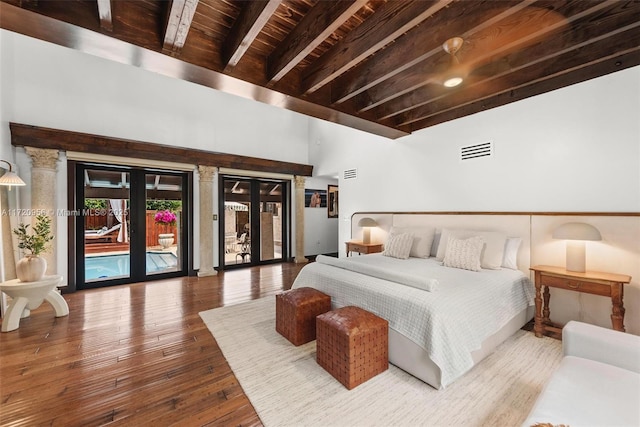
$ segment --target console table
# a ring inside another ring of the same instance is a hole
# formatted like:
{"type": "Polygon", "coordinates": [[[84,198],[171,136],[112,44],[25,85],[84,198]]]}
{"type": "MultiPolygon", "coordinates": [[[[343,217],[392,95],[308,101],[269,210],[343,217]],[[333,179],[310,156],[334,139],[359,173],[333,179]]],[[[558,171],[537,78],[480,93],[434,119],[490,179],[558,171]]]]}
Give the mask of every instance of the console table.
{"type": "Polygon", "coordinates": [[[5,313],[1,328],[2,332],[8,332],[17,329],[21,318],[29,317],[30,311],[39,307],[43,301],[47,301],[55,310],[56,317],[61,317],[69,314],[69,309],[66,302],[56,287],[62,283],[63,277],[59,275],[44,276],[41,280],[32,282],[23,282],[18,279],[7,281],[0,284],[0,291],[5,293],[11,297],[12,301],[5,313]]]}

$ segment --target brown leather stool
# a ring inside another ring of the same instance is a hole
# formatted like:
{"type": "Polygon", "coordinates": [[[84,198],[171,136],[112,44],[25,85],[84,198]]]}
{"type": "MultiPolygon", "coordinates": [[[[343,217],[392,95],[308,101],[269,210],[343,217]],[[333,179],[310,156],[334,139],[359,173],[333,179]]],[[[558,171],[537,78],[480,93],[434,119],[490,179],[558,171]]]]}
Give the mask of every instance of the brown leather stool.
{"type": "Polygon", "coordinates": [[[317,363],[326,370],[348,389],[353,388],[388,369],[388,322],[381,318],[363,309],[353,306],[348,306],[319,315],[316,320],[317,336],[317,363]]]}
{"type": "Polygon", "coordinates": [[[307,287],[303,287],[295,289],[276,295],[276,331],[285,337],[293,344],[297,346],[312,341],[316,338],[316,316],[331,310],[331,297],[315,289],[307,287]]]}

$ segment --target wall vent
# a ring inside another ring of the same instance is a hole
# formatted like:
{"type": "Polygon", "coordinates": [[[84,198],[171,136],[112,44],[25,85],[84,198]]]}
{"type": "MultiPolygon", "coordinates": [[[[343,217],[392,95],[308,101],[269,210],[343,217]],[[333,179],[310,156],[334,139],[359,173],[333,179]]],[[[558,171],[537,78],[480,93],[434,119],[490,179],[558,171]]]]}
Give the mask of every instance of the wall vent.
{"type": "Polygon", "coordinates": [[[486,157],[491,157],[493,154],[493,144],[491,141],[483,143],[464,146],[460,148],[460,159],[461,161],[481,158],[486,157]]]}
{"type": "Polygon", "coordinates": [[[357,177],[357,169],[348,169],[343,172],[343,179],[347,180],[348,179],[356,179],[357,177]]]}

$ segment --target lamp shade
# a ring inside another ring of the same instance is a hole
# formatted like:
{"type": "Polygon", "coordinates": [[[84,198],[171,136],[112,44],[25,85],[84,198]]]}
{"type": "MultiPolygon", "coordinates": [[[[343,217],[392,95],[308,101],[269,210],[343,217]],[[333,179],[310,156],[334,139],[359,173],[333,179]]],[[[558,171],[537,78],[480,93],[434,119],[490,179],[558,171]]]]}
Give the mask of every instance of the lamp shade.
{"type": "Polygon", "coordinates": [[[378,226],[377,222],[373,219],[368,217],[366,217],[359,220],[358,225],[360,227],[376,227],[378,226]]]}
{"type": "Polygon", "coordinates": [[[573,222],[571,223],[566,223],[558,227],[553,231],[552,236],[554,239],[577,240],[583,240],[598,241],[602,240],[599,230],[592,225],[584,223],[573,222]]]}
{"type": "Polygon", "coordinates": [[[0,178],[0,186],[26,186],[25,182],[16,174],[12,170],[12,166],[9,162],[4,160],[0,160],[0,162],[7,163],[10,169],[3,174],[0,178]]]}

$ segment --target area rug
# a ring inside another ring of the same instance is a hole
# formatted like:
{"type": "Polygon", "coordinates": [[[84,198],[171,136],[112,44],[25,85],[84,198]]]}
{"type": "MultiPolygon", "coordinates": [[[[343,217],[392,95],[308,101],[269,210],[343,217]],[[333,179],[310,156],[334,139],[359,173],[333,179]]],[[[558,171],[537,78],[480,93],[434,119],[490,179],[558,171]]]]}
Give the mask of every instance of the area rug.
{"type": "Polygon", "coordinates": [[[229,364],[265,426],[269,427],[296,426],[519,426],[525,419],[540,391],[561,359],[561,342],[550,338],[536,338],[531,332],[519,331],[506,341],[492,354],[445,389],[437,390],[392,365],[389,370],[349,391],[315,362],[316,346],[315,341],[296,348],[275,331],[275,298],[271,296],[246,303],[201,312],[200,315],[216,340],[229,364]]]}

